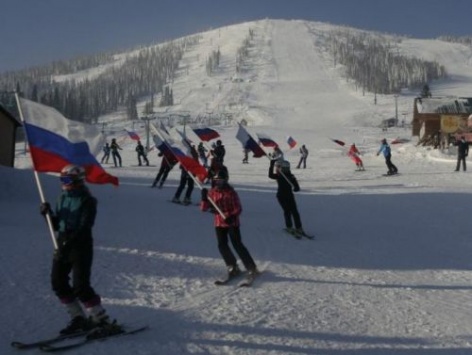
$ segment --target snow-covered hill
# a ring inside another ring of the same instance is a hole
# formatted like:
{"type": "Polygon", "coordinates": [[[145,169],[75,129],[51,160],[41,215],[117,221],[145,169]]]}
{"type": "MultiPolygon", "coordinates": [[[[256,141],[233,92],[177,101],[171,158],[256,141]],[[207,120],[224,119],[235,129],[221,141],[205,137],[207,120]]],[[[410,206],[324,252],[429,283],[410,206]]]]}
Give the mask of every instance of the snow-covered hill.
{"type": "MultiPolygon", "coordinates": [[[[405,128],[393,128],[383,133],[377,126],[381,119],[395,115],[394,96],[378,96],[378,105],[374,105],[373,95],[355,92],[318,48],[313,34],[326,25],[301,21],[266,20],[218,29],[203,34],[199,45],[185,53],[181,75],[175,80],[176,110],[200,112],[230,105],[249,121],[249,133],[267,133],[282,146],[303,189],[296,196],[305,230],[316,234],[316,240],[296,240],[282,232],[283,216],[275,197],[275,183],[267,178],[268,159],[250,159],[248,164],[241,164],[242,150],[234,126],[217,126],[227,150],[226,166],[243,203],[242,236],[263,273],[252,288],[215,287],[213,281],[226,271],[216,246],[211,215],[200,212],[196,206],[181,207],[168,202],[177,187],[179,169],[173,169],[163,190],[149,188],[158,167],[137,167],[133,141],[122,137],[124,168],[105,167],[120,178],[121,187],[90,186],[99,201],[98,219],[94,230],[96,247],[93,282],[110,314],[120,321],[150,324],[150,330],[135,336],[94,344],[70,354],[445,354],[468,354],[472,353],[471,237],[468,213],[472,180],[467,172],[455,172],[455,150],[439,151],[415,146],[415,140],[405,128]],[[255,30],[256,48],[252,48],[248,68],[240,82],[232,80],[232,57],[251,27],[255,30]],[[413,139],[408,143],[393,146],[393,160],[402,174],[389,178],[381,176],[386,170],[383,158],[375,155],[382,137],[390,141],[397,137],[413,139]],[[366,170],[358,173],[342,147],[330,141],[330,137],[359,145],[366,170]],[[205,56],[219,45],[223,56],[221,72],[208,78],[204,70],[205,56]],[[310,150],[307,169],[296,169],[299,147],[289,150],[284,140],[289,134],[310,150]]],[[[14,339],[40,338],[54,333],[67,322],[67,316],[49,288],[49,272],[52,247],[46,226],[38,211],[39,200],[28,158],[19,145],[15,169],[0,168],[0,229],[3,251],[0,255],[0,301],[3,306],[0,327],[0,354],[17,354],[8,344],[14,339]]],[[[443,42],[408,39],[398,43],[402,51],[442,62],[452,76],[448,81],[430,84],[431,90],[446,95],[464,95],[471,90],[470,48],[443,42]]],[[[42,175],[46,197],[53,202],[60,188],[56,176],[42,175]]],[[[404,92],[398,99],[399,111],[411,114],[413,93],[404,92]]],[[[154,151],[150,156],[153,166],[160,163],[154,151]]],[[[199,200],[199,189],[194,190],[193,199],[199,200]]]]}

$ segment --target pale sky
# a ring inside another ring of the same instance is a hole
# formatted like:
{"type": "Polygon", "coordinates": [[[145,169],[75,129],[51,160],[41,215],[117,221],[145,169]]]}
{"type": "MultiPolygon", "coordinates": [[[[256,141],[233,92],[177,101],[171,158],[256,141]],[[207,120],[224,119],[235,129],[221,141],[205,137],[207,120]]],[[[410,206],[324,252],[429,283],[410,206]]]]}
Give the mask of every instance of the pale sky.
{"type": "Polygon", "coordinates": [[[43,64],[56,60],[68,59],[76,56],[120,49],[128,49],[138,45],[160,42],[223,26],[266,18],[275,19],[300,19],[352,26],[357,28],[406,35],[417,38],[434,38],[441,35],[467,36],[472,34],[470,23],[472,12],[472,4],[468,0],[300,0],[77,0],[0,0],[1,19],[0,24],[0,39],[2,46],[0,53],[0,71],[19,69],[32,65],[43,64]]]}

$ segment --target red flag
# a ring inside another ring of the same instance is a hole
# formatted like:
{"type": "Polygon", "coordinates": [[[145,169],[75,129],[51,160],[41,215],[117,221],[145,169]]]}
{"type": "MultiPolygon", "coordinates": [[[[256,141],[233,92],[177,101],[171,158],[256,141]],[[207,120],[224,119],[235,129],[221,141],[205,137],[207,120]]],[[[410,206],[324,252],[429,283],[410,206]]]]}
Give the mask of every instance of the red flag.
{"type": "Polygon", "coordinates": [[[344,146],[345,144],[345,142],[335,139],[331,139],[331,140],[341,146],[344,146]]]}

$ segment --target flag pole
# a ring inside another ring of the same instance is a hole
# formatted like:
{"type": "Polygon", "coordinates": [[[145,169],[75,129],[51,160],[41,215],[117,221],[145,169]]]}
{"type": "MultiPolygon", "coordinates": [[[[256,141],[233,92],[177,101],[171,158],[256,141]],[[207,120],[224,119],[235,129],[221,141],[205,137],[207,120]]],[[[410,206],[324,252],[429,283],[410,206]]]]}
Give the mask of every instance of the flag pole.
{"type": "MultiPolygon", "coordinates": [[[[39,175],[34,165],[34,161],[30,155],[33,166],[33,171],[36,183],[40,197],[41,203],[45,203],[46,202],[42,186],[39,175]]],[[[45,215],[49,229],[49,230],[53,245],[55,250],[59,249],[58,248],[57,242],[51,217],[49,213],[45,215]]],[[[20,118],[24,126],[25,122],[18,94],[19,93],[15,92],[15,97],[19,113],[20,118]]],[[[27,140],[29,145],[28,135],[26,129],[24,129],[25,135],[25,140],[27,140]]],[[[30,148],[31,150],[31,145],[30,148]]]]}
{"type": "MultiPolygon", "coordinates": [[[[195,176],[190,172],[181,164],[180,164],[182,168],[186,170],[186,171],[200,190],[204,189],[203,188],[203,187],[195,176]]],[[[150,126],[154,133],[159,136],[160,139],[168,146],[170,151],[172,152],[167,142],[156,127],[151,123],[150,126]]],[[[208,200],[215,209],[221,216],[221,217],[225,219],[226,217],[222,211],[210,197],[208,197],[208,200]]]]}

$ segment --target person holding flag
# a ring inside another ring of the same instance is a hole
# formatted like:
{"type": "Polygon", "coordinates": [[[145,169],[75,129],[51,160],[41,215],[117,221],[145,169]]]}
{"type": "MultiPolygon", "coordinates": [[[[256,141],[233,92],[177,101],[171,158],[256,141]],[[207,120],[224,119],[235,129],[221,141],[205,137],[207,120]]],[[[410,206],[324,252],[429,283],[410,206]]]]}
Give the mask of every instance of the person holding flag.
{"type": "Polygon", "coordinates": [[[348,156],[353,160],[357,167],[357,170],[360,171],[364,171],[365,169],[363,165],[363,163],[359,156],[360,155],[360,151],[357,148],[354,142],[350,147],[349,151],[348,152],[348,156]]]}
{"type": "Polygon", "coordinates": [[[166,180],[169,173],[172,169],[177,163],[177,161],[173,155],[169,154],[167,155],[162,152],[159,152],[157,156],[162,157],[160,168],[151,186],[153,189],[159,182],[159,184],[158,188],[161,189],[166,180]]]}
{"type": "Polygon", "coordinates": [[[244,244],[243,245],[240,229],[240,222],[239,217],[242,211],[242,208],[238,194],[228,182],[228,173],[227,169],[221,169],[214,178],[214,186],[209,190],[203,188],[201,192],[201,200],[200,207],[202,211],[215,210],[214,224],[217,239],[218,249],[223,259],[228,271],[228,280],[238,276],[241,272],[236,259],[228,244],[228,239],[231,240],[232,245],[248,272],[248,277],[253,278],[258,274],[258,270],[253,258],[244,244]]]}
{"type": "Polygon", "coordinates": [[[87,331],[100,326],[99,332],[104,336],[123,332],[122,328],[110,319],[101,303],[101,298],[90,285],[90,279],[93,254],[92,228],[95,222],[97,201],[85,185],[85,181],[98,184],[111,184],[118,186],[119,182],[117,178],[105,172],[95,157],[103,143],[103,136],[95,127],[66,119],[55,109],[20,97],[15,95],[21,120],[24,125],[40,199],[40,213],[46,218],[54,248],[54,254],[51,275],[52,290],[65,306],[71,318],[70,323],[59,333],[64,334],[87,331]],[[57,201],[54,211],[46,200],[42,188],[38,172],[60,172],[60,179],[62,186],[62,192],[57,201]],[[69,284],[69,274],[72,274],[72,285],[69,284]]]}
{"type": "Polygon", "coordinates": [[[114,161],[114,166],[117,167],[118,165],[119,163],[119,167],[122,167],[122,160],[119,150],[123,150],[122,149],[117,143],[115,138],[113,138],[111,142],[110,148],[112,153],[113,163],[114,161]]]}
{"type": "Polygon", "coordinates": [[[62,191],[53,210],[47,201],[40,204],[40,213],[44,216],[48,215],[57,234],[57,248],[54,254],[51,275],[52,288],[59,300],[64,304],[71,319],[68,325],[60,331],[61,336],[81,332],[88,331],[97,327],[102,327],[108,332],[121,332],[121,327],[114,322],[110,322],[110,318],[101,304],[101,298],[92,287],[90,283],[93,254],[93,245],[92,228],[95,222],[97,210],[97,201],[84,183],[85,171],[80,165],[69,164],[61,170],[60,179],[62,186],[62,191]],[[72,277],[72,287],[69,283],[70,273],[72,277]]]}
{"type": "Polygon", "coordinates": [[[283,160],[271,160],[270,163],[268,175],[270,179],[276,180],[278,187],[276,196],[279,203],[283,210],[286,229],[285,230],[289,233],[293,234],[296,238],[301,238],[302,235],[306,235],[302,227],[302,223],[293,192],[298,192],[300,188],[297,180],[290,170],[290,162],[283,160]],[[296,228],[292,228],[294,224],[296,228]]]}

